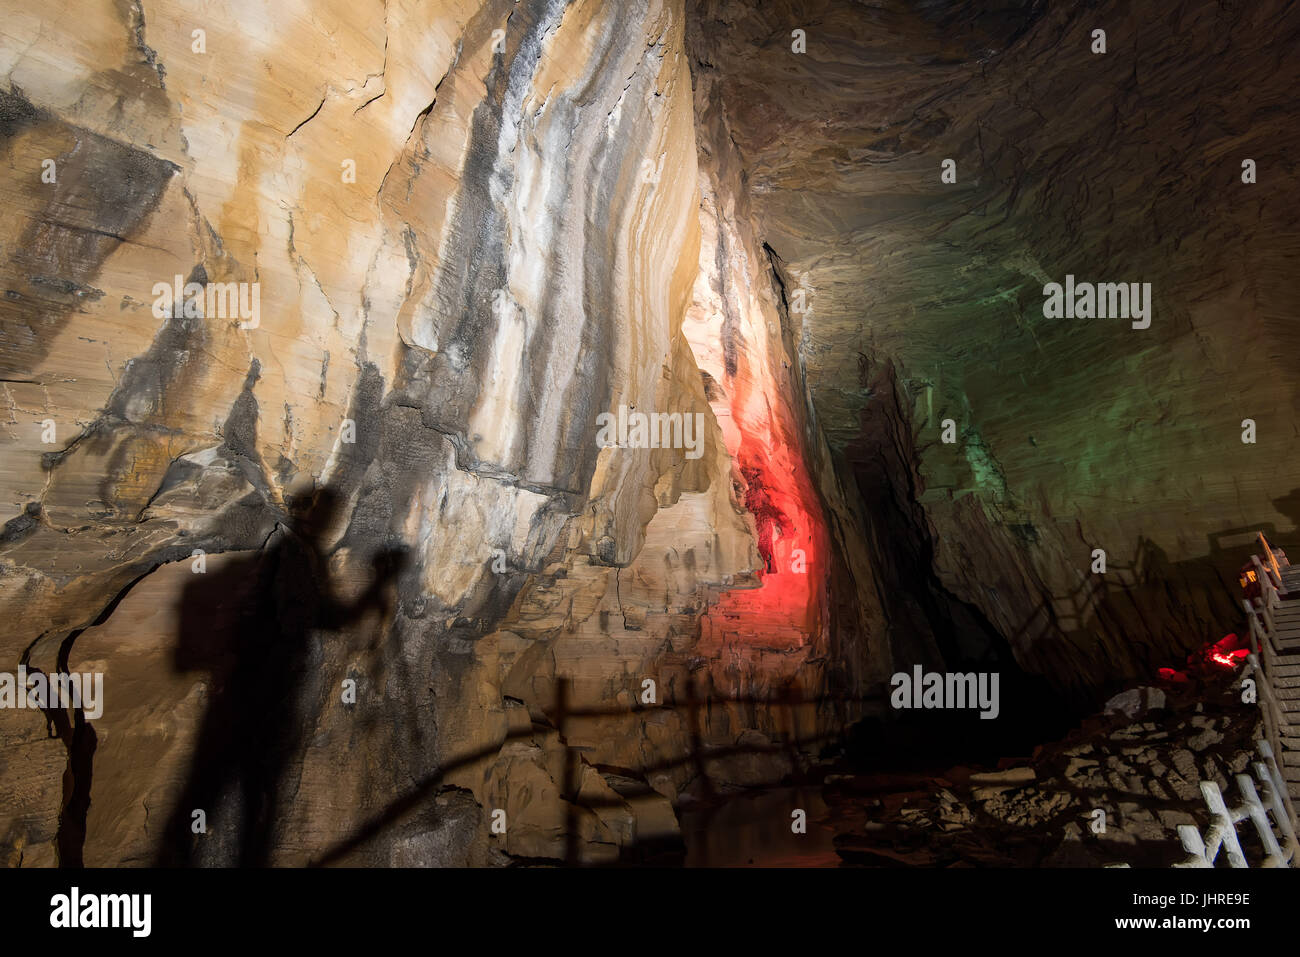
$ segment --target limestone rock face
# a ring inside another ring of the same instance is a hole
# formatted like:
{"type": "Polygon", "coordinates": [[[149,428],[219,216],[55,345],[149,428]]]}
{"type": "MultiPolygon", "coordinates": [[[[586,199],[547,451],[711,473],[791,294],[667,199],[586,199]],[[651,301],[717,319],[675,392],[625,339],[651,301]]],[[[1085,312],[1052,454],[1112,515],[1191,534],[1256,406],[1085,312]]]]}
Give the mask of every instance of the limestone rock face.
{"type": "Polygon", "coordinates": [[[806,404],[785,303],[735,186],[697,159],[697,111],[679,2],[364,2],[206,7],[102,2],[6,6],[0,38],[0,147],[5,153],[0,360],[7,408],[0,482],[9,516],[0,545],[3,661],[35,670],[104,673],[103,717],[47,722],[38,710],[1,710],[5,849],[10,864],[276,863],[494,864],[516,859],[611,861],[625,847],[674,835],[673,799],[697,776],[690,746],[744,749],[745,784],[783,773],[852,715],[852,698],[888,667],[867,654],[873,604],[827,587],[847,574],[855,518],[806,404]],[[639,412],[675,416],[680,437],[663,443],[601,442],[600,422],[639,412]],[[703,715],[685,704],[711,696],[732,701],[703,715]]]}

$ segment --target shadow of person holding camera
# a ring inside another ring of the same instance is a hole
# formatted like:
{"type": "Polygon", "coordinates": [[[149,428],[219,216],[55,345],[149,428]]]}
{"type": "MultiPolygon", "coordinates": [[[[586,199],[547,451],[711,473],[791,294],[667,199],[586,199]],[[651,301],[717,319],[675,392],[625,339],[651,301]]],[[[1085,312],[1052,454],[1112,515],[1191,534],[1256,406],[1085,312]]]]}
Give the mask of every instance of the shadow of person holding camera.
{"type": "Polygon", "coordinates": [[[304,697],[314,633],[344,629],[371,610],[389,613],[391,582],[407,561],[405,549],[385,551],[375,557],[373,578],[357,598],[345,602],[335,597],[324,540],[335,521],[341,504],[333,491],[323,488],[292,503],[289,522],[280,524],[260,554],[224,563],[218,571],[195,576],[181,595],[180,630],[172,664],[177,672],[208,670],[207,699],[185,788],[168,822],[157,863],[163,866],[216,865],[263,866],[269,864],[281,812],[283,777],[315,717],[304,697]]]}

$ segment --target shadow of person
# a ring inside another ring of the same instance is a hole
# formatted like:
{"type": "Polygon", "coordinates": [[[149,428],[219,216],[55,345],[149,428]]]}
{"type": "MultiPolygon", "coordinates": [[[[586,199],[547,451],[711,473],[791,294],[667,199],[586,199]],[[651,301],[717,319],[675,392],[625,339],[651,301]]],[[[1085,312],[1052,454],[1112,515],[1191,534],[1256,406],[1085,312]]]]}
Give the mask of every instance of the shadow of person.
{"type": "Polygon", "coordinates": [[[377,555],[372,581],[354,601],[336,600],[322,541],[335,522],[340,502],[326,487],[291,504],[289,522],[276,528],[269,546],[256,556],[226,563],[214,573],[197,574],[181,595],[179,634],[172,665],[178,671],[208,670],[207,704],[194,749],[188,780],[167,825],[157,862],[162,866],[215,865],[266,866],[269,862],[280,812],[280,793],[285,770],[296,753],[311,718],[302,713],[302,697],[314,633],[344,628],[370,609],[388,612],[388,584],[405,561],[406,551],[387,551],[377,555]],[[197,828],[200,810],[205,829],[197,828]]]}

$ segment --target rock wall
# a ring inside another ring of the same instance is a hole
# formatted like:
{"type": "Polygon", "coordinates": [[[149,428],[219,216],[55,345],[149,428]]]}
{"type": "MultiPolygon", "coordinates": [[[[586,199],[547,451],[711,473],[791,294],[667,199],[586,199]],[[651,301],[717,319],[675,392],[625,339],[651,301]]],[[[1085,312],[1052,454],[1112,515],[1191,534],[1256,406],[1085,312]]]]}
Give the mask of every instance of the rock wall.
{"type": "Polygon", "coordinates": [[[879,614],[854,543],[858,526],[805,395],[781,274],[758,245],[717,141],[698,164],[696,122],[713,138],[709,96],[693,89],[680,2],[330,2],[311,5],[86,2],[4,6],[0,23],[0,148],[4,152],[0,358],[8,417],[0,434],[0,497],[11,515],[0,538],[0,656],[10,669],[104,674],[103,713],[0,709],[0,827],[9,864],[485,864],[517,859],[605,861],[676,833],[671,804],[684,791],[777,779],[855,714],[862,691],[884,675],[879,614]],[[641,409],[700,422],[695,446],[602,448],[597,423],[641,409]]]}

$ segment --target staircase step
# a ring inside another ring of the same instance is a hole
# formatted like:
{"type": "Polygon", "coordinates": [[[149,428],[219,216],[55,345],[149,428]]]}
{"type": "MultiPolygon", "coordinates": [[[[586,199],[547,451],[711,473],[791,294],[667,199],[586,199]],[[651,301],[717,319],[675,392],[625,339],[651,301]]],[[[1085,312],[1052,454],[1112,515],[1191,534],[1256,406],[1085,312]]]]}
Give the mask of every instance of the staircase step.
{"type": "Polygon", "coordinates": [[[1291,750],[1283,752],[1282,758],[1284,767],[1296,767],[1300,768],[1300,751],[1291,750]]]}
{"type": "Polygon", "coordinates": [[[1282,679],[1273,683],[1275,696],[1280,700],[1300,699],[1300,686],[1284,686],[1281,681],[1295,680],[1297,679],[1282,679]]]}

